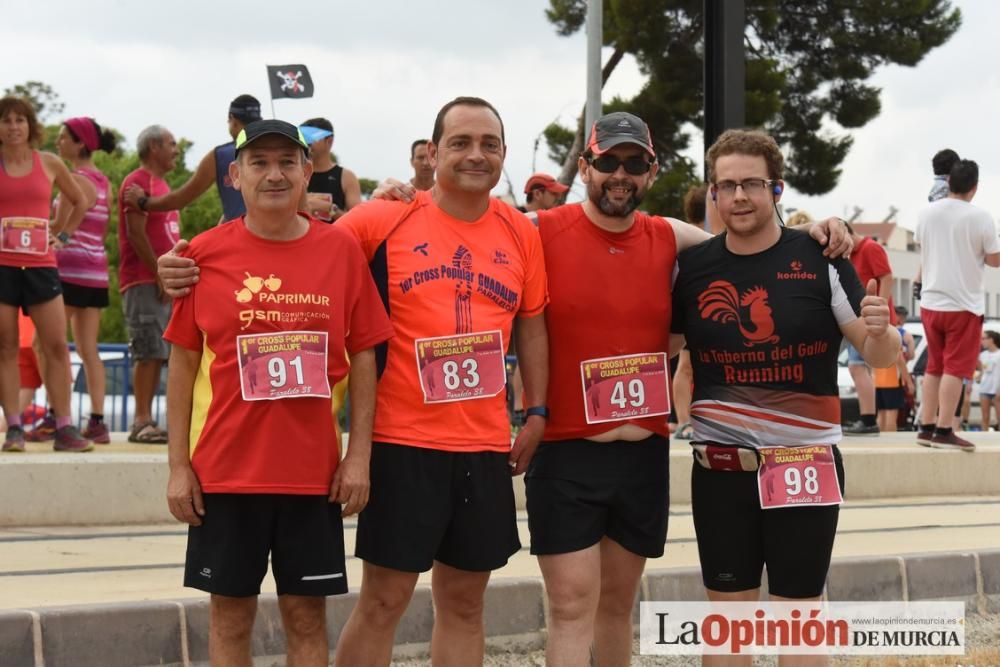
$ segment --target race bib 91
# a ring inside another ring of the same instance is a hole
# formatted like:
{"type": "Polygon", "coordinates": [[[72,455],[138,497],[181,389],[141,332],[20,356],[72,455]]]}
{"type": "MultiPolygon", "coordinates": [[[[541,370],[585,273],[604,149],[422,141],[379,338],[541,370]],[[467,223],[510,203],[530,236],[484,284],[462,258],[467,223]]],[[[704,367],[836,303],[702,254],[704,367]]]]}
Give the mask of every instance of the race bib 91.
{"type": "Polygon", "coordinates": [[[425,403],[462,401],[492,397],[503,391],[506,385],[506,372],[502,332],[496,331],[417,339],[415,343],[416,366],[425,403]]]}
{"type": "Polygon", "coordinates": [[[237,336],[237,345],[241,387],[243,399],[249,401],[310,397],[331,398],[331,392],[327,370],[327,332],[290,331],[237,336]]]}

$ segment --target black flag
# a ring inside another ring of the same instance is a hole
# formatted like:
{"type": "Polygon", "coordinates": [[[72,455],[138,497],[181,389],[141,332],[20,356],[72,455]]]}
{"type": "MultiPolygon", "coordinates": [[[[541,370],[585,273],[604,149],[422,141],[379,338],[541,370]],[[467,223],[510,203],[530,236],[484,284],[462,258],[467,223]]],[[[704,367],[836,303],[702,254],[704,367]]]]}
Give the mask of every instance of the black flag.
{"type": "Polygon", "coordinates": [[[310,75],[306,66],[301,64],[291,64],[293,65],[267,66],[268,77],[270,86],[271,98],[305,98],[313,96],[313,85],[310,75]]]}

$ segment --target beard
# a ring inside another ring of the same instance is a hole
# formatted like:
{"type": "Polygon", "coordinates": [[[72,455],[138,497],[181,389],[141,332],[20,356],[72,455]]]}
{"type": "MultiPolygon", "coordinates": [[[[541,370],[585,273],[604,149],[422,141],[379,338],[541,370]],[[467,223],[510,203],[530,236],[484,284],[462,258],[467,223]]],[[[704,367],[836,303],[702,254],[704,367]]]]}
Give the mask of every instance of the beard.
{"type": "Polygon", "coordinates": [[[648,189],[639,187],[629,180],[618,180],[610,179],[599,185],[591,181],[587,186],[588,199],[604,214],[610,217],[625,218],[637,209],[648,189]],[[617,187],[632,188],[628,198],[622,202],[612,200],[608,195],[608,190],[617,187]]]}

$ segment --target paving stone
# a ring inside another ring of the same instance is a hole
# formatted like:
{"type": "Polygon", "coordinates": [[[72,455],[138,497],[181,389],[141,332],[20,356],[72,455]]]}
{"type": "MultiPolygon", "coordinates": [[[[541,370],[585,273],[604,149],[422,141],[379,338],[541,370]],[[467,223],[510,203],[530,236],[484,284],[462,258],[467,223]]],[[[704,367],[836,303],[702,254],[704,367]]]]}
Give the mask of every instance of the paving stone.
{"type": "Polygon", "coordinates": [[[903,599],[903,587],[902,564],[899,558],[892,557],[882,558],[861,558],[839,559],[832,562],[827,579],[827,598],[832,601],[890,601],[903,599]]]}
{"type": "Polygon", "coordinates": [[[76,667],[124,667],[181,662],[180,610],[174,602],[158,601],[48,608],[40,610],[44,660],[48,667],[64,665],[76,667]]]}
{"type": "Polygon", "coordinates": [[[521,579],[506,578],[493,580],[487,589],[485,597],[484,620],[487,636],[511,635],[541,631],[545,626],[544,603],[544,589],[541,579],[521,579]]]}
{"type": "Polygon", "coordinates": [[[977,581],[973,554],[950,554],[944,553],[905,557],[905,563],[910,600],[959,599],[974,598],[977,594],[977,581]]]}
{"type": "Polygon", "coordinates": [[[33,621],[31,615],[25,611],[12,610],[0,612],[0,652],[3,664],[18,665],[34,665],[34,645],[32,627],[33,621]]]}

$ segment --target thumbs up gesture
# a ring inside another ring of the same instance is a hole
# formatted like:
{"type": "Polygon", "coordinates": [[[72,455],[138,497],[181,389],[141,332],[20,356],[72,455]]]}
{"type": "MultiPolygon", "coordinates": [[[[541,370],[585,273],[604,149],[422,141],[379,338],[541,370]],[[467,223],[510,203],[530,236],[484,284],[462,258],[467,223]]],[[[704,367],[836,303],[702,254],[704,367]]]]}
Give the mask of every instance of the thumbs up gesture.
{"type": "Polygon", "coordinates": [[[878,296],[878,282],[874,279],[870,279],[866,286],[866,294],[861,303],[861,316],[864,321],[868,335],[877,338],[882,337],[886,332],[888,327],[890,314],[887,299],[878,296]]]}

